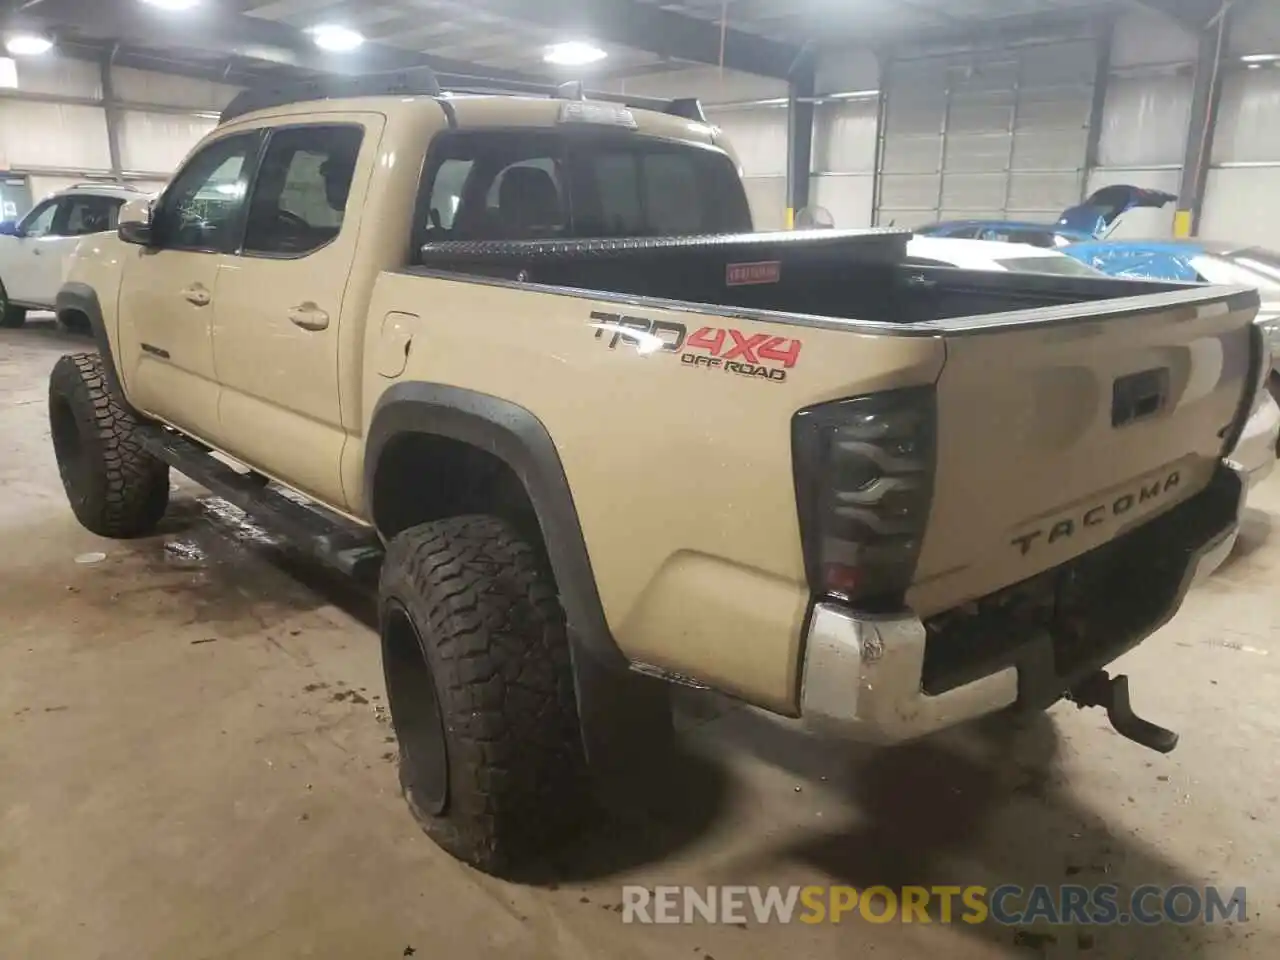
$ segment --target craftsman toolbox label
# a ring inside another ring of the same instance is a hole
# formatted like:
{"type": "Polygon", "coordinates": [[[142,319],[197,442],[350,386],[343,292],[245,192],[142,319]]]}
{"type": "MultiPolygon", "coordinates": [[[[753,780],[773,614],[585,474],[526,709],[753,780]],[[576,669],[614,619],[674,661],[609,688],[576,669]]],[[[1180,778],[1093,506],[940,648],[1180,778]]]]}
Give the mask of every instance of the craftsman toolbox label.
{"type": "Polygon", "coordinates": [[[735,286],[779,283],[781,276],[781,263],[777,261],[764,261],[760,262],[728,264],[726,270],[726,286],[735,286]]]}
{"type": "Polygon", "coordinates": [[[732,328],[704,326],[692,330],[682,323],[593,311],[590,315],[596,341],[605,342],[610,350],[616,350],[621,346],[631,348],[641,355],[676,354],[684,366],[773,382],[786,382],[789,372],[798,362],[802,347],[801,340],[760,333],[751,334],[732,328]]]}

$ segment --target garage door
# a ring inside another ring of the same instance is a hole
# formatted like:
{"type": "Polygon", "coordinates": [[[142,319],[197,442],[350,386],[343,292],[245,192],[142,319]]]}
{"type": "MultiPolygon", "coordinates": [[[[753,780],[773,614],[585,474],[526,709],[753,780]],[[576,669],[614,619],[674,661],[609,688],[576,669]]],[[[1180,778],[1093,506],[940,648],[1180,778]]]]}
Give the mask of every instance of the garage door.
{"type": "Polygon", "coordinates": [[[1048,220],[1082,199],[1097,60],[1097,42],[1087,39],[991,52],[895,60],[888,69],[876,223],[914,226],[938,220],[978,218],[1048,220]]]}

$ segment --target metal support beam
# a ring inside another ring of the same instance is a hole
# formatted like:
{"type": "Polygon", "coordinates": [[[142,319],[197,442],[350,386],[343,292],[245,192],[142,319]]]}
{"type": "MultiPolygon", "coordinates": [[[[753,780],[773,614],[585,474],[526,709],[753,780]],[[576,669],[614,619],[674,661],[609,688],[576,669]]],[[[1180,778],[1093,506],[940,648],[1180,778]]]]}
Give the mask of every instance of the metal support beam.
{"type": "Polygon", "coordinates": [[[794,226],[796,213],[809,205],[813,133],[815,110],[814,98],[816,87],[816,57],[809,51],[805,51],[796,61],[789,80],[788,102],[787,157],[787,201],[786,224],[789,229],[794,226]]]}
{"type": "Polygon", "coordinates": [[[100,62],[101,85],[107,137],[112,175],[118,180],[123,180],[123,167],[120,141],[121,115],[120,105],[115,95],[112,71],[112,56],[105,56],[100,62]]]}
{"type": "Polygon", "coordinates": [[[1174,226],[1175,235],[1179,237],[1195,236],[1199,229],[1221,97],[1223,68],[1230,14],[1226,7],[1213,24],[1201,31],[1189,126],[1174,226]]]}
{"type": "MultiPolygon", "coordinates": [[[[467,6],[477,11],[560,31],[565,37],[584,36],[600,42],[622,45],[679,60],[722,66],[733,70],[786,79],[801,48],[716,23],[693,17],[635,0],[538,0],[468,0],[467,6]]],[[[422,27],[422,16],[417,14],[404,22],[392,20],[375,28],[383,35],[411,26],[422,27]]]]}
{"type": "Polygon", "coordinates": [[[1112,17],[1101,23],[1097,43],[1097,53],[1091,106],[1087,132],[1084,173],[1081,185],[1081,201],[1085,199],[1089,191],[1089,179],[1092,171],[1101,165],[1100,156],[1101,135],[1103,130],[1105,104],[1110,78],[1116,20],[1112,17]]]}

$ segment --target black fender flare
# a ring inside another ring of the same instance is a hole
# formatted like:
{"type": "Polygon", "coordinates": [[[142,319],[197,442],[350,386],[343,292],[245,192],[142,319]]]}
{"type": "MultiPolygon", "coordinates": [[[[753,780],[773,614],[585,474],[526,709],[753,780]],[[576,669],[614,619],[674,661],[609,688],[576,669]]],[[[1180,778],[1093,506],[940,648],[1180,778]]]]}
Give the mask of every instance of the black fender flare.
{"type": "MultiPolygon", "coordinates": [[[[588,654],[600,665],[626,669],[630,664],[618,647],[608,627],[572,495],[558,452],[544,424],[528,409],[497,397],[459,387],[421,382],[396,383],[382,395],[375,408],[366,444],[364,467],[364,496],[373,498],[378,467],[387,446],[396,437],[414,433],[444,437],[462,442],[499,457],[516,475],[530,499],[540,527],[575,649],[588,654]]],[[[374,506],[370,499],[367,511],[372,518],[374,506]]]]}
{"type": "Polygon", "coordinates": [[[56,296],[55,312],[60,319],[64,313],[74,312],[82,314],[88,319],[94,342],[103,361],[103,367],[108,386],[125,408],[136,414],[128,403],[118,373],[111,342],[107,332],[98,295],[92,287],[84,283],[70,282],[63,285],[56,296]]]}

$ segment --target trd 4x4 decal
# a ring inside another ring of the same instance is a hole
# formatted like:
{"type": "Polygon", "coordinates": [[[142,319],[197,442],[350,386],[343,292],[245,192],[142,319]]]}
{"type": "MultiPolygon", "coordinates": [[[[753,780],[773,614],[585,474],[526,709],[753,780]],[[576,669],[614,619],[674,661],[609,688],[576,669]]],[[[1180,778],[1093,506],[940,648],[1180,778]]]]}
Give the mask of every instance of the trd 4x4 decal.
{"type": "Polygon", "coordinates": [[[760,333],[749,334],[733,328],[704,326],[692,332],[683,323],[592,311],[590,325],[595,328],[595,340],[606,341],[609,349],[615,350],[622,344],[633,348],[640,354],[672,353],[679,355],[681,363],[693,368],[713,370],[774,382],[785,382],[790,369],[798,363],[803,341],[760,333]]]}

